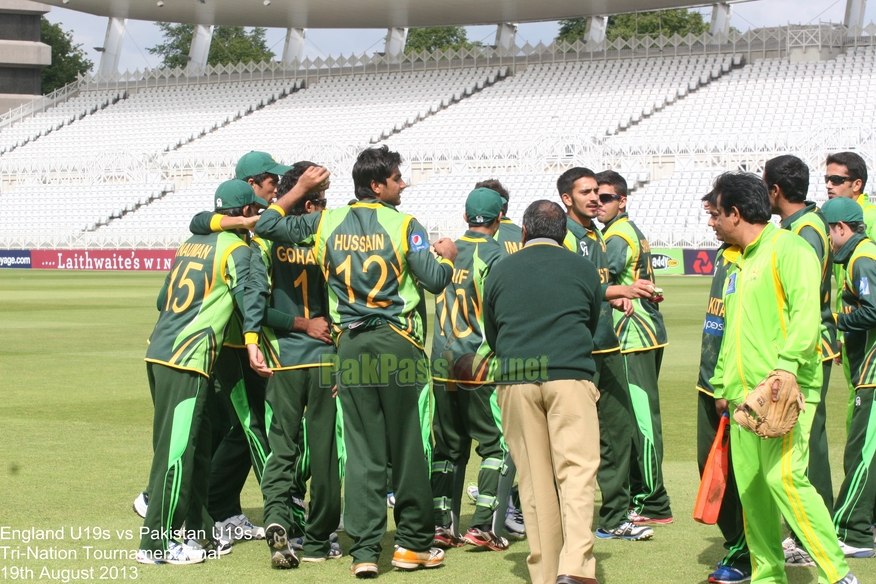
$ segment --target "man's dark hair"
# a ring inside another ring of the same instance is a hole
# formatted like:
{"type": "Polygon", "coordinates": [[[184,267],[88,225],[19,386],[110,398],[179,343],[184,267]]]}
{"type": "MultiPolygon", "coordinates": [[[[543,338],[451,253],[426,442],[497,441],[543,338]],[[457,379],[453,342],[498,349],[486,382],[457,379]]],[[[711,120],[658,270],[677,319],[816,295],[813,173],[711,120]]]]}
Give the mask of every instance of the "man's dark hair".
{"type": "Polygon", "coordinates": [[[725,172],[714,181],[712,194],[715,193],[716,203],[721,209],[725,216],[729,215],[733,208],[737,208],[741,218],[745,221],[752,224],[764,224],[769,222],[772,214],[766,185],[762,179],[753,173],[739,172],[725,172]],[[721,200],[716,201],[719,195],[721,200]]]}
{"type": "Polygon", "coordinates": [[[712,190],[700,199],[703,202],[711,205],[717,207],[717,202],[719,194],[716,190],[712,190]]]}
{"type": "Polygon", "coordinates": [[[628,188],[626,180],[618,173],[612,170],[606,170],[596,174],[596,178],[598,185],[609,185],[613,187],[617,195],[625,197],[628,195],[628,188]]]}
{"type": "Polygon", "coordinates": [[[487,188],[496,191],[505,201],[502,207],[503,214],[507,214],[508,206],[508,202],[510,201],[510,197],[509,193],[501,183],[501,182],[495,179],[489,179],[476,183],[474,189],[483,188],[487,188]]]}
{"type": "Polygon", "coordinates": [[[775,184],[779,187],[785,199],[791,203],[802,203],[806,200],[806,196],[809,188],[810,176],[809,168],[804,161],[794,155],[783,155],[771,159],[766,162],[764,169],[764,177],[768,190],[775,184]]]}
{"type": "Polygon", "coordinates": [[[852,232],[862,234],[866,234],[866,224],[862,222],[855,221],[853,222],[844,222],[849,228],[852,232]]]}
{"type": "Polygon", "coordinates": [[[865,188],[867,182],[868,176],[866,163],[862,157],[854,152],[847,151],[832,154],[827,157],[826,165],[835,164],[846,166],[849,176],[853,181],[860,179],[862,182],[861,191],[865,188]]]}
{"type": "Polygon", "coordinates": [[[370,184],[374,182],[385,185],[386,181],[401,164],[403,160],[398,152],[390,151],[388,146],[384,145],[379,148],[370,148],[363,151],[359,154],[352,170],[356,199],[372,199],[377,197],[370,184]]]}
{"type": "Polygon", "coordinates": [[[523,218],[523,226],[526,231],[526,240],[530,241],[537,238],[545,238],[552,239],[562,246],[566,233],[566,213],[556,202],[545,200],[537,200],[529,205],[525,211],[523,218]]]}
{"type": "Polygon", "coordinates": [[[248,177],[244,180],[249,181],[247,180],[252,179],[254,183],[261,187],[263,182],[268,178],[273,177],[278,178],[278,176],[272,173],[265,172],[259,174],[248,177]]]}
{"type": "MultiPolygon", "coordinates": [[[[278,197],[281,197],[291,191],[305,171],[309,168],[318,165],[309,161],[300,161],[293,164],[291,169],[282,176],[278,186],[278,197]]],[[[290,214],[295,215],[303,215],[306,211],[305,205],[307,201],[314,202],[321,198],[322,191],[308,193],[297,201],[290,210],[290,214]]]]}
{"type": "Polygon", "coordinates": [[[215,213],[218,214],[231,217],[243,217],[243,211],[244,207],[237,207],[233,208],[221,210],[216,210],[215,213]]]}
{"type": "Polygon", "coordinates": [[[590,169],[582,167],[574,167],[561,174],[557,181],[557,189],[560,196],[564,194],[571,194],[574,187],[574,183],[581,178],[596,178],[596,174],[590,169]]]}

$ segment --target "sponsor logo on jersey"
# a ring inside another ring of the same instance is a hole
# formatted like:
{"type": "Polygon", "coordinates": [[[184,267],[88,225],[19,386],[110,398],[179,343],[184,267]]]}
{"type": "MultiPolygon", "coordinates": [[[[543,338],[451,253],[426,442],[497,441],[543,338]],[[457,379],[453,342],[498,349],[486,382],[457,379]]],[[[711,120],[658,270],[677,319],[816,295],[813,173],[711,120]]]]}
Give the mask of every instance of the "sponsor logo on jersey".
{"type": "Polygon", "coordinates": [[[677,267],[679,264],[678,260],[667,255],[663,254],[651,254],[651,261],[652,269],[657,270],[665,270],[665,269],[677,267]]]}
{"type": "Polygon", "coordinates": [[[860,396],[856,396],[855,401],[855,405],[856,407],[860,407],[862,402],[860,396]]]}
{"type": "Polygon", "coordinates": [[[581,255],[586,257],[589,256],[589,249],[585,241],[582,241],[578,243],[581,251],[581,255]]]}
{"type": "Polygon", "coordinates": [[[415,232],[410,235],[409,239],[410,247],[412,251],[416,252],[428,249],[429,247],[428,241],[423,234],[419,232],[415,232]]]}
{"type": "Polygon", "coordinates": [[[714,336],[722,337],[724,332],[724,319],[713,315],[707,315],[704,324],[704,333],[714,336]]]}
{"type": "Polygon", "coordinates": [[[868,277],[864,276],[859,280],[859,286],[858,284],[859,292],[859,296],[869,295],[869,286],[868,277]]]}
{"type": "Polygon", "coordinates": [[[726,294],[730,294],[735,293],[736,289],[736,281],[738,273],[731,273],[728,278],[728,282],[726,292],[726,294]]]}

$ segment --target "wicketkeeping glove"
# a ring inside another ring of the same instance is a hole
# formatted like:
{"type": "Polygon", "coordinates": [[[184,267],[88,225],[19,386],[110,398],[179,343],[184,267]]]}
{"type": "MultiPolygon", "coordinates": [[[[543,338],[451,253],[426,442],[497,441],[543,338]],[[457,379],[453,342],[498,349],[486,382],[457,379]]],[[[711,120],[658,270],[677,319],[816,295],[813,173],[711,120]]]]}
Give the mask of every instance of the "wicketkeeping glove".
{"type": "Polygon", "coordinates": [[[772,438],[784,436],[794,427],[801,411],[805,411],[805,401],[794,375],[782,370],[774,370],[753,390],[749,393],[743,403],[736,407],[733,419],[742,426],[764,438],[772,438]],[[777,392],[777,400],[773,401],[773,392],[777,392]]]}

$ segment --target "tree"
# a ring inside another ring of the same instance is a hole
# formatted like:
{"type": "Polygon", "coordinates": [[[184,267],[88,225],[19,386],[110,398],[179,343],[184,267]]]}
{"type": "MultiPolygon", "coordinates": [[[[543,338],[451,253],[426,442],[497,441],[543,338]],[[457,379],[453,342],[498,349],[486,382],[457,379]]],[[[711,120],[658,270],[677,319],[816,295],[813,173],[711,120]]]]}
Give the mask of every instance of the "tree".
{"type": "MultiPolygon", "coordinates": [[[[218,26],[214,29],[207,63],[211,65],[269,61],[276,55],[267,48],[265,36],[266,29],[257,27],[248,32],[242,26],[218,26]]],[[[188,61],[187,57],[192,43],[195,29],[195,25],[157,22],[165,41],[146,50],[151,54],[161,56],[163,67],[185,67],[188,61]]]]}
{"type": "Polygon", "coordinates": [[[559,21],[560,28],[557,36],[554,40],[555,43],[566,42],[571,44],[579,40],[583,41],[585,37],[587,22],[587,18],[573,18],[559,21]]]}
{"type": "Polygon", "coordinates": [[[43,94],[48,94],[57,89],[76,80],[78,76],[86,73],[92,68],[93,64],[85,55],[81,44],[73,44],[72,33],[61,28],[61,24],[52,24],[43,16],[41,22],[41,41],[51,47],[51,64],[41,70],[41,90],[43,94]]]}
{"type": "MultiPolygon", "coordinates": [[[[610,41],[620,38],[627,39],[637,35],[642,36],[656,36],[662,33],[666,38],[675,34],[682,36],[689,34],[699,35],[708,31],[709,25],[704,20],[702,14],[684,9],[614,15],[609,17],[606,30],[606,38],[610,41]]],[[[554,42],[564,41],[570,43],[580,40],[584,41],[587,21],[586,17],[560,21],[560,30],[554,42]]]]}
{"type": "Polygon", "coordinates": [[[468,49],[474,46],[481,46],[479,42],[472,43],[468,39],[465,27],[436,27],[414,28],[409,29],[404,50],[405,53],[418,52],[433,52],[438,49],[445,50],[458,50],[462,48],[468,49]]]}

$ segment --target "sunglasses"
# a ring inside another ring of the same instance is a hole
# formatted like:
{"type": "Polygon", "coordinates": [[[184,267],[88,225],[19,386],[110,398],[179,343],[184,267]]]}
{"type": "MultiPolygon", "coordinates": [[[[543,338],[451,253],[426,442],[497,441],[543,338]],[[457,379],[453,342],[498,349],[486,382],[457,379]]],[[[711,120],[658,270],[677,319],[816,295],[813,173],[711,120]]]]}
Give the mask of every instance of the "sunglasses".
{"type": "Polygon", "coordinates": [[[620,200],[621,196],[619,195],[614,195],[606,193],[599,195],[599,199],[601,203],[606,204],[611,202],[620,200]]]}
{"type": "Polygon", "coordinates": [[[321,198],[319,199],[313,200],[312,203],[316,206],[321,206],[325,207],[327,204],[327,199],[325,198],[321,198]]]}
{"type": "Polygon", "coordinates": [[[839,186],[848,181],[854,180],[851,177],[839,175],[825,175],[824,178],[825,184],[830,183],[835,186],[839,186]]]}

